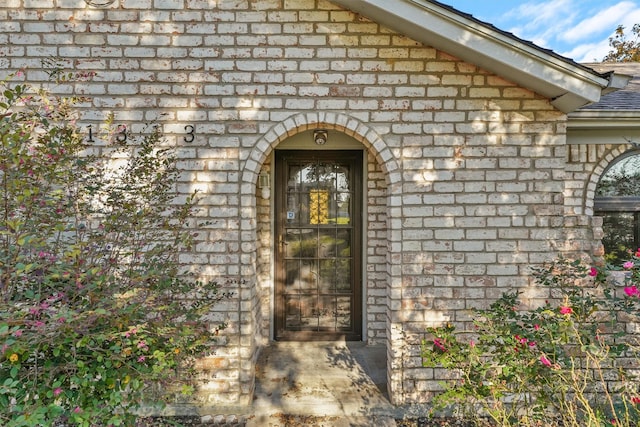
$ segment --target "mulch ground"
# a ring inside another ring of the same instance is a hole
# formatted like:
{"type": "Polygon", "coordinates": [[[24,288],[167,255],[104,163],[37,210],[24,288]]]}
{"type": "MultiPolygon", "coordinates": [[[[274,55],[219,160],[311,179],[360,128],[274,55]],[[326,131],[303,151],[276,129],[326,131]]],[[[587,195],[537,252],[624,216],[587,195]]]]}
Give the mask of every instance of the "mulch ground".
{"type": "Polygon", "coordinates": [[[490,427],[493,425],[488,422],[479,424],[474,422],[458,418],[419,418],[415,419],[408,419],[396,420],[397,427],[490,427]]]}
{"type": "MultiPolygon", "coordinates": [[[[395,420],[397,427],[493,427],[489,422],[480,424],[458,418],[409,418],[395,420]]],[[[238,422],[234,422],[206,424],[201,423],[199,417],[177,417],[172,419],[160,418],[148,418],[140,420],[138,427],[164,427],[175,426],[192,427],[233,426],[243,427],[244,423],[238,422]]],[[[325,416],[296,416],[284,414],[277,414],[276,417],[279,425],[286,427],[331,427],[341,419],[339,417],[325,416]]]]}

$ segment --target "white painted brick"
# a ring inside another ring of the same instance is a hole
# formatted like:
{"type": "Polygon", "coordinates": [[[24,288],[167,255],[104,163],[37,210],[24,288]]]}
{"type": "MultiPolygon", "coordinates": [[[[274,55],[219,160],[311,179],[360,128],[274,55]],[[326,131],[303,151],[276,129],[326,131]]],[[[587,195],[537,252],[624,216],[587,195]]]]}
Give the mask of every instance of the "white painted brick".
{"type": "Polygon", "coordinates": [[[17,34],[10,34],[9,39],[10,44],[28,45],[38,45],[40,42],[40,35],[34,34],[29,34],[19,33],[17,34]]]}
{"type": "Polygon", "coordinates": [[[54,5],[54,0],[23,0],[24,2],[24,7],[27,8],[35,8],[50,9],[54,8],[55,4],[54,5]]]}
{"type": "Polygon", "coordinates": [[[39,46],[28,46],[26,52],[27,55],[33,57],[56,57],[58,53],[57,47],[39,46]]]}
{"type": "MultiPolygon", "coordinates": [[[[258,314],[260,303],[268,305],[271,262],[270,200],[259,199],[252,206],[253,182],[262,168],[270,168],[269,152],[290,135],[321,125],[364,141],[370,149],[367,164],[367,298],[365,309],[369,341],[390,342],[393,353],[406,343],[418,343],[425,325],[444,321],[469,322],[466,310],[498,297],[501,289],[528,285],[524,266],[551,256],[548,239],[559,240],[563,237],[555,228],[568,227],[578,236],[591,226],[579,218],[562,219],[562,213],[588,211],[581,200],[593,197],[594,183],[585,185],[604,153],[575,147],[566,148],[566,117],[551,107],[548,100],[442,52],[426,47],[323,1],[306,0],[222,1],[192,0],[118,0],[118,7],[90,9],[81,0],[55,0],[63,10],[47,10],[50,0],[26,0],[25,8],[16,0],[0,7],[0,67],[27,67],[25,78],[39,83],[48,80],[39,61],[47,53],[59,54],[78,70],[99,70],[93,81],[59,87],[59,92],[94,95],[91,103],[84,106],[79,117],[91,124],[102,122],[110,111],[134,130],[143,128],[145,119],[161,122],[169,143],[179,143],[180,200],[195,187],[203,190],[198,219],[210,220],[193,252],[182,255],[183,268],[212,276],[244,274],[250,280],[236,287],[240,298],[220,306],[216,315],[234,320],[225,341],[240,347],[221,345],[219,355],[235,368],[221,371],[222,382],[206,386],[221,392],[205,395],[205,400],[235,402],[250,392],[246,383],[252,376],[252,337],[270,328],[270,313],[258,314]],[[190,146],[182,141],[185,123],[196,125],[196,137],[190,146]],[[426,288],[434,299],[425,310],[416,299],[426,288]]],[[[411,352],[405,360],[391,360],[391,385],[406,388],[405,398],[409,401],[434,388],[434,371],[421,368],[419,356],[411,352]]],[[[576,237],[575,248],[591,248],[590,237],[576,237]]]]}

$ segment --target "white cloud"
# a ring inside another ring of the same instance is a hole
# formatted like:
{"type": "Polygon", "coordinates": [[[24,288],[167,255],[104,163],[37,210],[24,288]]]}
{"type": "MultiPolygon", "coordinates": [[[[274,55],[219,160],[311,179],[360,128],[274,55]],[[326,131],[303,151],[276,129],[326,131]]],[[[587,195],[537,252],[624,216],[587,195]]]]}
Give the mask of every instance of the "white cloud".
{"type": "Polygon", "coordinates": [[[633,25],[640,22],[640,7],[633,5],[634,9],[629,11],[606,30],[608,32],[599,37],[591,37],[586,33],[584,37],[585,42],[576,45],[569,51],[561,54],[574,59],[579,62],[586,62],[601,61],[611,50],[609,38],[614,36],[615,32],[615,28],[619,25],[624,25],[627,36],[631,36],[631,29],[633,25]]]}
{"type": "Polygon", "coordinates": [[[568,42],[574,42],[586,39],[591,37],[595,34],[599,34],[605,31],[610,32],[618,26],[625,18],[637,8],[633,2],[628,1],[624,1],[600,11],[593,16],[584,19],[567,31],[559,35],[559,38],[568,42]]]}
{"type": "Polygon", "coordinates": [[[556,39],[558,32],[564,32],[566,28],[571,28],[577,16],[577,10],[575,6],[575,0],[553,0],[541,2],[527,2],[509,11],[503,15],[501,21],[513,23],[514,21],[518,23],[511,27],[508,31],[513,33],[519,37],[530,41],[542,47],[549,47],[552,45],[551,40],[556,39]],[[553,26],[549,26],[549,22],[553,22],[553,26]]]}
{"type": "Polygon", "coordinates": [[[609,40],[618,25],[624,25],[629,31],[633,25],[640,22],[640,8],[638,1],[624,0],[615,2],[598,0],[547,0],[539,2],[528,1],[504,13],[495,23],[499,27],[511,26],[508,31],[543,48],[550,48],[562,55],[580,62],[600,61],[610,51],[609,40]]]}
{"type": "Polygon", "coordinates": [[[609,38],[613,36],[618,25],[623,25],[630,36],[634,24],[640,23],[640,0],[483,0],[439,0],[452,3],[461,10],[471,12],[482,19],[525,40],[530,41],[543,48],[551,49],[560,54],[580,62],[600,61],[610,51],[609,38]]]}
{"type": "Polygon", "coordinates": [[[566,52],[558,52],[563,56],[570,58],[578,62],[600,62],[606,56],[610,49],[609,46],[608,39],[592,43],[587,43],[581,44],[566,52]]]}

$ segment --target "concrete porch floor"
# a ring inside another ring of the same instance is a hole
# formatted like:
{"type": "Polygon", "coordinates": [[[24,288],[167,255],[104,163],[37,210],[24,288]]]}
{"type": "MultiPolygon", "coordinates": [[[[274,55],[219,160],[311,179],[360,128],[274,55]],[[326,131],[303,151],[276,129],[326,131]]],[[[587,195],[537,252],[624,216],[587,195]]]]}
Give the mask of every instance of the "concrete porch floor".
{"type": "Polygon", "coordinates": [[[358,342],[333,341],[329,342],[274,342],[262,350],[256,369],[256,387],[251,415],[247,421],[247,427],[306,426],[338,427],[365,426],[396,427],[394,417],[402,417],[401,413],[389,402],[386,386],[386,348],[382,346],[368,346],[364,343],[358,342]]]}

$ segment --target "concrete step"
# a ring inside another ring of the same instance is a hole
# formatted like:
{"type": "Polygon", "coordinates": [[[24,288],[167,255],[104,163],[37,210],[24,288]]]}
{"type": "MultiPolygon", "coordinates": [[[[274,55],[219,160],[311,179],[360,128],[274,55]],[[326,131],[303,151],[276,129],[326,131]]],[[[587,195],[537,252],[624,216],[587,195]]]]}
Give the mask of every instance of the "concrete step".
{"type": "Polygon", "coordinates": [[[386,396],[386,349],[382,346],[368,346],[363,343],[337,342],[276,342],[264,348],[257,363],[256,386],[251,416],[247,419],[247,427],[312,426],[332,427],[353,426],[368,426],[395,427],[394,415],[397,411],[386,396]]]}

